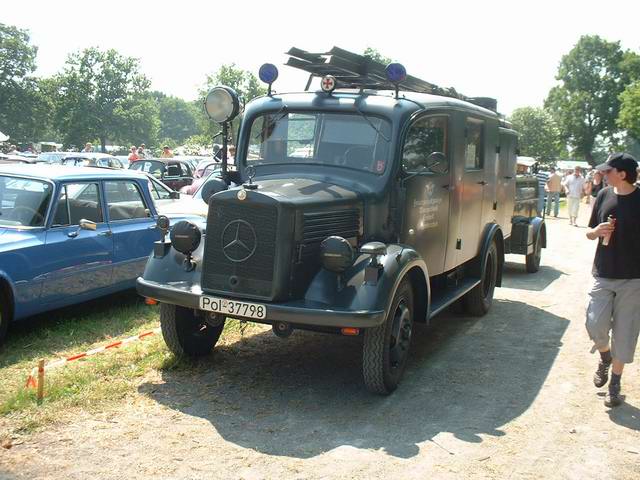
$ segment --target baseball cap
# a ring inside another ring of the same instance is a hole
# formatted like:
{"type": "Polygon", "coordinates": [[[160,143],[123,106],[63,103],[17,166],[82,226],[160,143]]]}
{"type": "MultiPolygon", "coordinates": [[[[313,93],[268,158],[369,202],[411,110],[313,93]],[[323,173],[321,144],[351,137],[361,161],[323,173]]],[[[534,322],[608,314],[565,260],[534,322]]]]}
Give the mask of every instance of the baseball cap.
{"type": "Polygon", "coordinates": [[[608,158],[606,162],[595,167],[598,170],[604,172],[614,168],[619,171],[624,171],[630,173],[635,172],[638,167],[638,163],[633,156],[626,153],[612,153],[608,158]]]}

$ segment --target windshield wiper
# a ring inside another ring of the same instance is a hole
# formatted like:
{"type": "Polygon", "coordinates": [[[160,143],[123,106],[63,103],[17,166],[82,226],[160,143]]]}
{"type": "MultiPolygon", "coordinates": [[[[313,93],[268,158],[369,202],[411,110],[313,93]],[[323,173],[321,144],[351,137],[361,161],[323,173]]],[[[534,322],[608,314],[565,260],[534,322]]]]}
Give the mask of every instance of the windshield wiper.
{"type": "Polygon", "coordinates": [[[356,110],[368,123],[382,138],[388,142],[391,140],[377,127],[376,127],[366,114],[362,111],[360,109],[357,104],[358,103],[354,103],[354,106],[356,110]]]}

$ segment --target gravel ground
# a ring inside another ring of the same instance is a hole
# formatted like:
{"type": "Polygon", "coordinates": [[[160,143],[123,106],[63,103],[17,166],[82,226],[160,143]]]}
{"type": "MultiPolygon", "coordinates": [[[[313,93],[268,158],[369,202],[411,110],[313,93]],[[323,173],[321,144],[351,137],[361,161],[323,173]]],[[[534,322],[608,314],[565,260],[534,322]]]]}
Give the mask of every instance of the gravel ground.
{"type": "Polygon", "coordinates": [[[289,340],[281,340],[265,330],[220,351],[205,361],[209,367],[194,375],[178,371],[163,372],[141,384],[138,396],[128,403],[97,415],[79,415],[50,430],[19,439],[24,442],[0,453],[0,478],[5,479],[236,479],[383,478],[494,479],[513,478],[640,479],[640,384],[638,364],[629,365],[622,379],[626,403],[612,411],[603,406],[603,390],[596,390],[590,381],[598,358],[589,354],[590,344],[584,330],[584,311],[595,243],[586,241],[583,228],[569,227],[566,219],[548,219],[548,248],[543,253],[543,266],[537,275],[524,274],[524,258],[508,256],[503,287],[497,290],[491,313],[480,319],[445,312],[429,328],[419,328],[413,346],[412,359],[400,389],[390,397],[372,396],[365,391],[360,372],[361,342],[355,339],[296,332],[289,340]]]}

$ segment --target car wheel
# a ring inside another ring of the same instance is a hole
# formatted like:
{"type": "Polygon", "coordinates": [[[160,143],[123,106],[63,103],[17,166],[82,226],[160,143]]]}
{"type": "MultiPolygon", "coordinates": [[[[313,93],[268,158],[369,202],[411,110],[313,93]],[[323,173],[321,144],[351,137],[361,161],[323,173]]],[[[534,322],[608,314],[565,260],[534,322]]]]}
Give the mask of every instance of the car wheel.
{"type": "Polygon", "coordinates": [[[488,312],[491,306],[495,289],[499,263],[496,242],[492,242],[483,259],[483,273],[481,282],[463,297],[465,308],[468,313],[475,316],[483,316],[488,312]]]}
{"type": "Polygon", "coordinates": [[[166,344],[173,353],[177,356],[199,357],[210,353],[217,342],[224,327],[224,321],[214,326],[205,322],[203,317],[197,316],[193,309],[167,304],[160,304],[160,319],[162,334],[166,344]]]}
{"type": "Polygon", "coordinates": [[[392,393],[399,384],[406,367],[412,337],[414,308],[412,287],[408,279],[404,279],[399,286],[395,294],[387,317],[381,326],[365,329],[363,355],[363,374],[366,387],[372,392],[385,395],[392,393]]]}
{"type": "Polygon", "coordinates": [[[539,271],[540,264],[541,260],[542,240],[541,236],[543,231],[540,231],[536,237],[536,240],[534,244],[534,251],[530,254],[526,255],[525,259],[526,267],[526,272],[531,273],[535,273],[539,271]]]}
{"type": "Polygon", "coordinates": [[[0,289],[0,347],[4,342],[7,335],[10,318],[9,313],[9,303],[8,297],[2,289],[0,289]]]}

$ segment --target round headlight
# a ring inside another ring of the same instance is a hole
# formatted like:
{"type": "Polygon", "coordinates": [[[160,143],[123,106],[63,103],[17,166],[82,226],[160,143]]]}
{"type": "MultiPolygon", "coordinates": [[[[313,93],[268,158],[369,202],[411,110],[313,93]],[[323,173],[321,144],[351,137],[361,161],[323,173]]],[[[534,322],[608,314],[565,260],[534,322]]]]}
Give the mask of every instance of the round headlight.
{"type": "Polygon", "coordinates": [[[219,86],[210,90],[205,99],[204,104],[204,108],[207,115],[215,122],[222,123],[232,120],[239,113],[239,101],[237,93],[231,88],[223,86],[219,86]]]}
{"type": "Polygon", "coordinates": [[[350,243],[344,238],[337,236],[330,236],[323,241],[320,246],[321,250],[321,259],[323,267],[327,270],[336,273],[342,273],[354,264],[355,258],[354,250],[350,243]]]}
{"type": "Polygon", "coordinates": [[[178,251],[185,255],[189,255],[196,250],[200,243],[201,239],[201,233],[199,228],[194,224],[188,221],[181,221],[176,223],[171,231],[170,236],[172,246],[178,251]]]}

